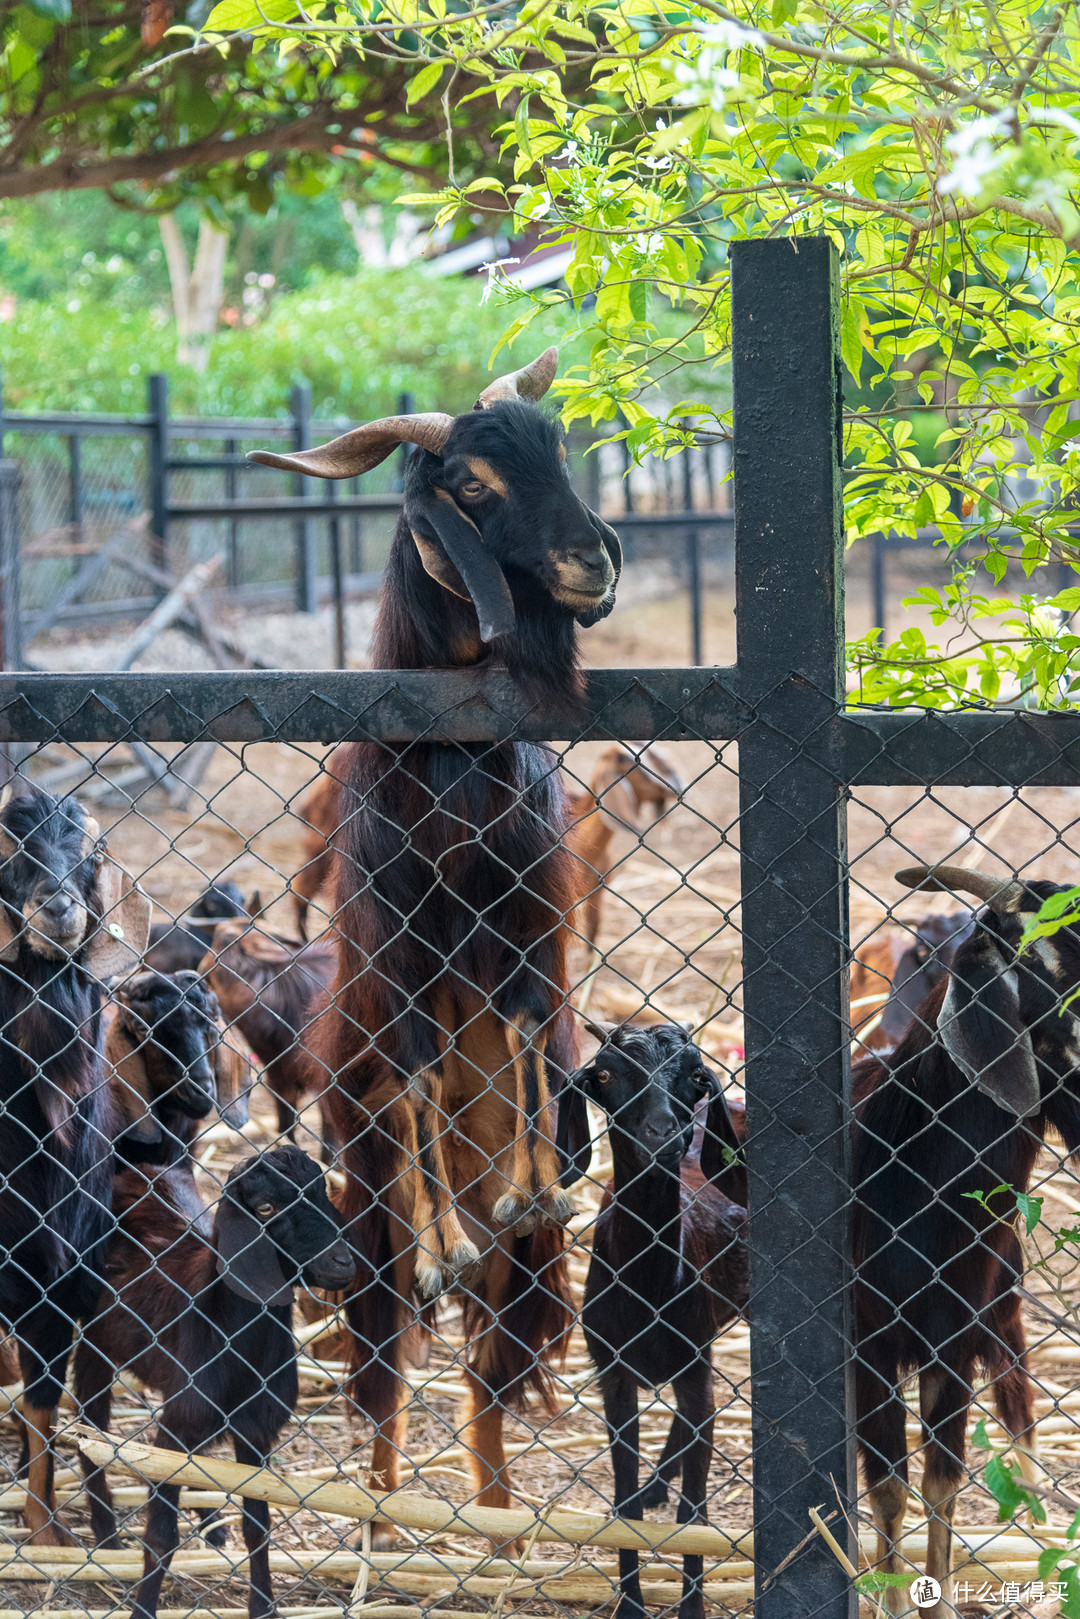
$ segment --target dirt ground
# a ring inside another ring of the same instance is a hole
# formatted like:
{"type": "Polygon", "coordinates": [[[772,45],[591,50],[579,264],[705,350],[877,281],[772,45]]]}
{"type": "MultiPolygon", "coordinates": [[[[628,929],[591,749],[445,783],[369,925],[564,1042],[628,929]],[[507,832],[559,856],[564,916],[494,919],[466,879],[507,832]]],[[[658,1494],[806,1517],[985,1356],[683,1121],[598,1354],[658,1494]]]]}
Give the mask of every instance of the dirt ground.
{"type": "MultiPolygon", "coordinates": [[[[590,991],[592,1014],[617,1020],[649,1008],[704,1026],[703,1040],[736,1096],[741,1082],[742,1039],[737,750],[734,744],[685,743],[663,749],[686,786],[679,803],[638,837],[623,833],[600,936],[602,961],[590,991]]],[[[322,748],[263,744],[216,750],[191,806],[178,812],[155,794],[126,809],[98,812],[115,849],[157,903],[159,918],[180,914],[212,877],[227,876],[263,897],[270,925],[292,926],[286,884],[299,865],[299,825],[292,810],[318,772],[322,748]]],[[[862,789],[849,805],[852,943],[857,948],[883,926],[910,926],[931,908],[950,909],[954,902],[910,896],[892,876],[902,865],[951,857],[991,869],[1075,881],[1080,873],[1080,795],[1072,789],[889,789],[862,789]]],[[[508,1438],[532,1445],[512,1466],[515,1494],[529,1505],[604,1510],[612,1497],[599,1403],[579,1333],[575,1332],[558,1386],[559,1414],[507,1420],[508,1438]]],[[[1072,1396],[1080,1343],[1080,1282],[1075,1249],[1068,1245],[1028,1284],[1061,1318],[1056,1322],[1027,1306],[1046,1467],[1066,1496],[1080,1491],[1080,1402],[1072,1396]]],[[[428,1366],[415,1372],[406,1452],[417,1471],[408,1486],[460,1503],[472,1494],[466,1459],[454,1447],[457,1369],[463,1342],[458,1312],[444,1309],[428,1366]]],[[[720,1337],[714,1353],[719,1411],[709,1521],[736,1538],[751,1529],[749,1333],[741,1324],[720,1337]]],[[[311,1512],[274,1510],[275,1588],[284,1610],[341,1609],[356,1572],[339,1566],[350,1524],[311,1512]]],[[[318,1342],[304,1363],[301,1410],[273,1464],[285,1472],[363,1464],[368,1429],[341,1390],[342,1363],[317,1360],[318,1342]]],[[[641,600],[587,636],[587,655],[594,664],[662,666],[684,642],[685,603],[641,600]]],[[[20,1581],[0,1565],[0,1609],[123,1612],[126,1579],[20,1581]]],[[[244,1578],[189,1561],[201,1544],[192,1531],[184,1552],[190,1566],[166,1583],[162,1607],[230,1609],[246,1605],[244,1578]]],[[[492,1606],[484,1590],[462,1591],[458,1567],[420,1587],[415,1574],[372,1573],[367,1599],[396,1604],[492,1606]]],[[[269,1098],[256,1091],[248,1142],[215,1125],[200,1148],[202,1189],[211,1198],[224,1170],[271,1134],[269,1098]]],[[[1043,1159],[1044,1220],[1031,1239],[1033,1250],[1052,1255],[1052,1233],[1080,1208],[1074,1177],[1049,1150],[1043,1159]]],[[[0,1562],[19,1545],[15,1433],[9,1418],[0,1432],[0,1562]]],[[[994,1535],[995,1505],[978,1481],[984,1456],[973,1451],[973,1480],[961,1494],[956,1519],[968,1539],[994,1535]]],[[[734,661],[734,623],[730,596],[716,591],[705,622],[709,662],[734,661]]],[[[570,1265],[575,1289],[583,1285],[598,1187],[581,1191],[570,1265]]],[[[709,1584],[714,1610],[750,1614],[747,1558],[734,1551],[743,1568],[727,1586],[709,1584]]],[[[127,1389],[117,1401],[114,1429],[147,1437],[152,1405],[127,1389]]],[[[542,1613],[598,1607],[600,1602],[521,1595],[495,1602],[542,1613]]],[[[645,1449],[658,1452],[671,1408],[670,1389],[650,1408],[644,1427],[645,1449]]],[[[599,747],[593,744],[570,748],[563,763],[571,780],[588,781],[599,747]]],[[[1018,1563],[1032,1532],[1018,1520],[992,1561],[1018,1563]]],[[[477,1558],[484,1548],[459,1535],[438,1541],[439,1556],[477,1558]]],[[[76,1494],[64,1512],[83,1544],[90,1545],[88,1515],[76,1494]]],[[[1040,1543],[1067,1527],[1073,1510],[1053,1499],[1040,1543]]],[[[1046,1616],[1057,1610],[1043,1605],[969,1609],[1046,1616]]],[[[573,1571],[611,1570],[611,1561],[590,1552],[573,1571]]],[[[851,616],[866,617],[865,588],[855,580],[851,616]]],[[[573,958],[579,985],[592,964],[581,946],[573,958]]],[[[134,1506],[126,1543],[137,1546],[140,1507],[134,1506]]],[[[532,1556],[564,1565],[563,1550],[541,1549],[532,1556]]],[[[672,1574],[650,1607],[668,1607],[672,1574]]],[[[31,771],[71,756],[51,749],[31,771]]],[[[61,1458],[74,1464],[75,1444],[61,1437],[61,1458]]],[[[230,1555],[240,1556],[234,1511],[230,1555]]],[[[924,1520],[913,1505],[910,1521],[916,1534],[924,1520]]],[[[1003,1444],[990,1414],[988,1437],[1003,1444]]],[[[396,1550],[416,1550],[403,1535],[396,1550]]],[[[304,1126],[317,1131],[313,1109],[304,1126]]]]}

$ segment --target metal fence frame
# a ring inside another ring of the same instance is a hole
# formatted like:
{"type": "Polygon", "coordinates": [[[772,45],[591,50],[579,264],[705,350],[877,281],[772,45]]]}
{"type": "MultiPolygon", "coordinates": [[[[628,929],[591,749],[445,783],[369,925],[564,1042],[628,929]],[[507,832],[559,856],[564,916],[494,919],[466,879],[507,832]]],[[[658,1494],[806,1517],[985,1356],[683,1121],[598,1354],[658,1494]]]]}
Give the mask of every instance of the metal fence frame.
{"type": "MultiPolygon", "coordinates": [[[[1075,785],[1080,783],[1080,715],[990,711],[951,713],[843,711],[843,561],[838,268],[836,249],[823,237],[737,243],[732,247],[738,665],[727,669],[597,670],[588,675],[588,718],[577,738],[738,741],[739,750],[751,1244],[753,1435],[758,1619],[855,1619],[858,1595],[830,1550],[816,1536],[783,1566],[808,1533],[810,1508],[841,1501],[853,1523],[855,1494],[848,1218],[850,1196],[845,799],[853,785],[1075,785]]],[[[106,742],[134,735],[147,742],[341,741],[355,735],[401,741],[419,736],[476,741],[565,735],[565,722],[528,707],[507,677],[495,673],[216,673],[192,675],[5,675],[0,678],[0,742],[106,742]]]]}

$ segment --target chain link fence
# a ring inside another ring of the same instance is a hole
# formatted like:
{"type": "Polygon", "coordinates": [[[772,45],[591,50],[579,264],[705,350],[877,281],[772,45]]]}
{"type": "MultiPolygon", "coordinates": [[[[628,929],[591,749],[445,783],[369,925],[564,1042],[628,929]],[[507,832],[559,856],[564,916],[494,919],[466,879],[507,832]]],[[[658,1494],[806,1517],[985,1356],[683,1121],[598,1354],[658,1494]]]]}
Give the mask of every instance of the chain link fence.
{"type": "Polygon", "coordinates": [[[0,1433],[0,1613],[217,1615],[449,1614],[734,1613],[765,1619],[1070,1612],[1080,1347],[1073,1150],[1080,1142],[1072,1010],[1080,957],[1070,930],[1028,949],[1020,932],[1045,890],[1075,874],[1080,727],[1074,715],[844,711],[835,262],[830,244],[803,238],[734,250],[738,664],[732,668],[593,669],[573,717],[492,670],[0,676],[0,737],[16,779],[0,818],[2,1058],[0,1301],[8,1334],[0,1433]],[[912,891],[895,873],[944,866],[945,891],[912,891]],[[193,749],[213,750],[196,787],[184,782],[193,749]]]}

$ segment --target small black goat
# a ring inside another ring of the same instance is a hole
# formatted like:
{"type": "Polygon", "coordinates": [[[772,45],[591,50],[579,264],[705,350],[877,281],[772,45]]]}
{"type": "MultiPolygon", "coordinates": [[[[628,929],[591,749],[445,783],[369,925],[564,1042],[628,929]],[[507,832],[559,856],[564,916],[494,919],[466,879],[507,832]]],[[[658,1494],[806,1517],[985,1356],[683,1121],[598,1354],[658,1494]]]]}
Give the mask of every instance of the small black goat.
{"type": "Polygon", "coordinates": [[[0,800],[0,1181],[0,1321],[17,1342],[23,1379],[27,1485],[26,1521],[32,1545],[75,1544],[57,1517],[50,1438],[77,1323],[92,1308],[100,1288],[100,1265],[109,1228],[116,1116],[101,1053],[102,980],[133,967],[145,946],[151,904],[109,855],[99,827],[72,797],[61,801],[17,777],[0,800]]]}
{"type": "MultiPolygon", "coordinates": [[[[1070,927],[1020,950],[1026,923],[1059,885],[1008,880],[952,866],[918,867],[897,874],[909,888],[971,893],[984,902],[972,932],[957,948],[949,973],[923,1004],[895,1055],[861,1061],[853,1071],[857,1368],[858,1439],[878,1540],[878,1562],[887,1573],[899,1573],[897,1550],[909,1491],[903,1383],[914,1372],[919,1376],[924,1462],[921,1492],[928,1516],[927,1572],[947,1589],[955,1499],[964,1475],[966,1427],[977,1367],[989,1377],[1000,1422],[1016,1441],[1023,1467],[1033,1440],[1034,1416],[1017,1284],[1024,1264],[1014,1225],[1014,1193],[1026,1191],[1046,1132],[1053,1128],[1071,1155],[1080,1150],[1080,1084],[1077,1018],[1063,1001],[1080,987],[1080,933],[1070,927]]],[[[885,1594],[890,1615],[908,1611],[908,1593],[897,1586],[885,1594]]],[[[927,1613],[941,1619],[954,1610],[945,1598],[927,1613]]]]}
{"type": "MultiPolygon", "coordinates": [[[[586,1173],[591,1153],[586,1099],[607,1113],[614,1172],[597,1221],[581,1317],[588,1352],[598,1368],[612,1455],[617,1515],[634,1518],[667,1500],[668,1484],[683,1474],[677,1521],[704,1523],[714,1417],[711,1353],[712,1341],[745,1308],[748,1286],[744,1168],[720,1083],[684,1027],[663,1024],[646,1029],[623,1026],[607,1036],[590,1064],[573,1074],[559,1095],[558,1144],[566,1162],[564,1183],[586,1173]],[[639,1488],[638,1388],[659,1388],[672,1383],[677,1409],[658,1467],[644,1488],[639,1488]],[[710,1096],[700,1167],[685,1161],[694,1135],[695,1107],[710,1096]]],[[[621,1619],[644,1614],[637,1551],[619,1550],[621,1619]]],[[[680,1619],[703,1619],[702,1557],[685,1557],[680,1619]]]]}
{"type": "MultiPolygon", "coordinates": [[[[351,1282],[356,1267],[317,1165],[296,1147],[286,1146],[247,1159],[230,1173],[208,1233],[205,1208],[192,1204],[190,1178],[174,1170],[159,1170],[149,1182],[140,1170],[126,1170],[117,1179],[115,1210],[118,1226],[106,1264],[106,1282],[95,1318],[85,1327],[75,1356],[74,1391],[88,1421],[107,1433],[116,1372],[128,1369],[162,1397],[156,1445],[198,1453],[221,1436],[230,1435],[237,1462],[262,1466],[295,1408],[299,1387],[291,1322],[294,1285],[340,1290],[351,1282]]],[[[167,1484],[152,1487],[148,1504],[142,1578],[132,1600],[132,1619],[154,1619],[161,1585],[179,1541],[177,1514],[180,1488],[167,1484]]],[[[242,1522],[251,1573],[249,1615],[261,1619],[274,1611],[269,1568],[269,1510],[266,1503],[244,1498],[242,1522]]],[[[118,1546],[115,1514],[104,1469],[82,1458],[97,1544],[118,1546]]]]}
{"type": "MultiPolygon", "coordinates": [[[[238,885],[225,879],[213,884],[199,897],[185,914],[173,922],[154,924],[150,931],[150,944],[145,956],[145,966],[165,974],[197,969],[210,946],[214,928],[219,921],[250,915],[238,885]]],[[[250,914],[256,914],[261,907],[259,895],[252,898],[250,914]]]]}
{"type": "Polygon", "coordinates": [[[202,1122],[216,1108],[227,1123],[238,1129],[247,1121],[251,1067],[227,1038],[216,996],[194,971],[170,973],[139,972],[114,989],[105,1041],[105,1053],[122,1126],[116,1142],[116,1155],[122,1162],[170,1165],[188,1159],[202,1122]]]}

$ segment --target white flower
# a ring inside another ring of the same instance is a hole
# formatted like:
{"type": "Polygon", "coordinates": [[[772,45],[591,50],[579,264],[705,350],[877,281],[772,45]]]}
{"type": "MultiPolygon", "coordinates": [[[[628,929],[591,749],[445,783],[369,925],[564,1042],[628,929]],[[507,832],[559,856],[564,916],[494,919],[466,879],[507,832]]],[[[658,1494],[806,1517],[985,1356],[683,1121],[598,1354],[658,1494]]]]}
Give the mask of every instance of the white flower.
{"type": "Polygon", "coordinates": [[[708,43],[718,45],[729,51],[746,47],[755,48],[763,47],[765,43],[764,37],[758,30],[744,28],[732,19],[720,19],[699,30],[701,38],[708,43]]]}
{"type": "Polygon", "coordinates": [[[486,304],[493,290],[496,278],[502,271],[504,266],[520,264],[520,257],[507,257],[482,263],[479,267],[480,272],[487,272],[484,289],[481,295],[481,304],[486,304]]]}
{"type": "Polygon", "coordinates": [[[946,139],[945,146],[955,159],[951,171],[937,179],[937,190],[944,194],[959,192],[969,195],[979,192],[985,179],[1003,164],[1006,154],[994,144],[996,138],[1013,128],[1013,114],[1009,110],[977,119],[963,125],[946,139]]]}
{"type": "Polygon", "coordinates": [[[720,58],[723,53],[712,47],[703,48],[694,63],[676,62],[673,76],[682,87],[673,97],[677,105],[692,106],[708,104],[716,111],[722,111],[726,102],[725,91],[739,87],[740,80],[737,73],[721,65],[720,58]]]}

